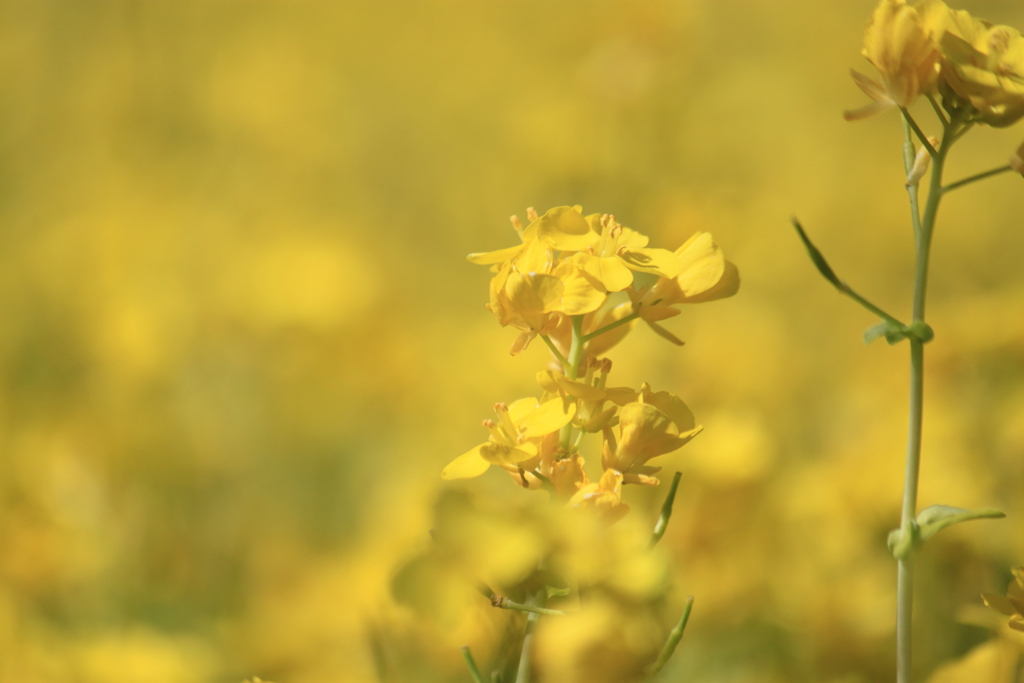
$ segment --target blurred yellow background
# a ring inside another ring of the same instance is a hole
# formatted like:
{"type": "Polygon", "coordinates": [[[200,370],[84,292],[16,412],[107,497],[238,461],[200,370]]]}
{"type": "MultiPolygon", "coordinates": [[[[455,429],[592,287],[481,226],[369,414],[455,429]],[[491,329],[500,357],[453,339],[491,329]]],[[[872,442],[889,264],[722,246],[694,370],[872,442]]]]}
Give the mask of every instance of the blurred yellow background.
{"type": "MultiPolygon", "coordinates": [[[[515,243],[507,215],[564,204],[610,213],[673,250],[695,230],[710,230],[744,278],[738,297],[686,310],[667,325],[688,344],[679,350],[641,328],[614,352],[618,382],[637,387],[645,379],[686,399],[706,432],[660,464],[685,474],[664,545],[672,555],[678,592],[698,598],[689,631],[663,680],[867,683],[892,679],[895,567],[883,541],[898,519],[906,423],[907,349],[859,340],[872,316],[837,295],[814,271],[788,222],[795,212],[844,279],[899,316],[909,309],[912,253],[897,115],[850,125],[839,114],[866,101],[849,79],[874,2],[719,0],[216,2],[22,2],[0,1],[0,680],[13,683],[188,683],[237,681],[255,675],[282,683],[376,680],[366,628],[383,614],[403,618],[387,593],[394,568],[424,543],[443,465],[479,440],[492,403],[528,394],[546,353],[540,343],[515,359],[506,352],[514,336],[484,310],[488,274],[463,255],[515,243]]],[[[980,591],[1003,591],[1011,564],[1024,564],[1024,188],[1020,177],[1005,175],[947,197],[935,241],[921,503],[1000,508],[1010,519],[956,527],[931,541],[918,560],[917,665],[922,675],[990,637],[973,613],[980,591]]],[[[456,637],[394,644],[396,681],[466,681],[456,637]]],[[[953,153],[950,180],[1002,164],[1024,135],[1020,127],[973,132],[953,153]]],[[[959,5],[993,21],[1024,27],[1021,3],[978,0],[959,5]]],[[[636,514],[653,520],[665,487],[625,492],[636,514]]],[[[511,498],[526,495],[492,472],[462,487],[511,498]]],[[[935,129],[925,102],[917,116],[935,129]]]]}

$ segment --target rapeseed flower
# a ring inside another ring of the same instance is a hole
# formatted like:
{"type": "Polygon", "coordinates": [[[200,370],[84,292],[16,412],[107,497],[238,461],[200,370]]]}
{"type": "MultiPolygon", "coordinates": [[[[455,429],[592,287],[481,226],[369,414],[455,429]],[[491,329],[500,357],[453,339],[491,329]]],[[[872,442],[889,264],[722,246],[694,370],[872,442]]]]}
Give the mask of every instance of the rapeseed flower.
{"type": "Polygon", "coordinates": [[[637,401],[623,405],[618,414],[619,433],[617,439],[613,428],[607,427],[603,430],[604,440],[602,455],[602,467],[607,470],[615,470],[623,474],[623,483],[657,485],[660,481],[653,476],[660,468],[645,464],[652,458],[675,451],[687,443],[702,431],[703,427],[696,425],[693,414],[681,399],[668,392],[653,392],[646,382],[639,393],[637,401]]]}
{"type": "Polygon", "coordinates": [[[681,346],[681,341],[657,323],[662,320],[678,315],[676,305],[705,302],[732,296],[739,290],[739,273],[735,265],[725,259],[723,254],[709,233],[697,232],[674,252],[678,268],[677,276],[660,278],[650,288],[630,292],[631,298],[639,315],[657,334],[681,346]]]}
{"type": "Polygon", "coordinates": [[[601,228],[599,237],[583,251],[578,252],[572,256],[572,261],[602,284],[609,293],[625,290],[633,284],[633,271],[648,273],[664,277],[674,277],[678,271],[676,260],[669,250],[656,248],[648,248],[649,237],[621,225],[610,215],[598,216],[594,214],[587,219],[592,226],[597,225],[601,228]]]}
{"type": "Polygon", "coordinates": [[[623,474],[615,470],[610,469],[605,471],[598,483],[590,483],[582,485],[569,501],[569,507],[595,510],[603,520],[610,524],[616,522],[628,513],[630,508],[621,498],[621,491],[623,480],[623,474]]]}
{"type": "Polygon", "coordinates": [[[948,11],[941,41],[943,79],[956,94],[971,104],[981,121],[995,127],[1005,127],[1024,117],[1024,39],[1018,30],[1008,26],[996,25],[974,17],[965,11],[948,11]]]}
{"type": "Polygon", "coordinates": [[[499,403],[494,406],[498,421],[486,420],[482,423],[490,433],[489,440],[474,447],[448,464],[442,472],[442,479],[473,478],[482,475],[493,463],[508,470],[517,473],[524,470],[521,464],[539,456],[542,442],[547,435],[555,433],[572,420],[576,410],[575,403],[556,398],[540,403],[536,398],[530,397],[516,401],[510,405],[499,403]]]}
{"type": "Polygon", "coordinates": [[[846,120],[859,120],[883,113],[897,107],[907,107],[915,101],[919,94],[932,92],[935,88],[939,72],[939,53],[936,35],[942,28],[946,5],[936,0],[926,0],[911,7],[903,0],[882,0],[877,7],[865,31],[862,54],[878,69],[880,82],[856,71],[851,72],[855,82],[874,102],[860,109],[843,112],[846,120]]]}

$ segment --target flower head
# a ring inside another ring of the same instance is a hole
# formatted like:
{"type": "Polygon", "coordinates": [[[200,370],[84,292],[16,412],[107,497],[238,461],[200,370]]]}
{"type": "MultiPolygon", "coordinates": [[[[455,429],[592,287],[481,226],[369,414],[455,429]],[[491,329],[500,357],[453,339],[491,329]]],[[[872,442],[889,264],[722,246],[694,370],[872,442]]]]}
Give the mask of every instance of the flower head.
{"type": "Polygon", "coordinates": [[[631,297],[641,317],[656,333],[678,345],[683,343],[657,323],[662,320],[678,315],[677,305],[707,302],[732,296],[739,290],[739,273],[735,265],[725,259],[722,252],[709,233],[697,232],[675,251],[679,271],[675,277],[661,277],[650,288],[631,292],[631,297]]]}
{"type": "Polygon", "coordinates": [[[493,463],[515,473],[526,471],[522,464],[540,455],[540,448],[545,437],[557,431],[570,422],[575,414],[575,404],[556,397],[541,404],[536,398],[531,397],[518,400],[510,405],[499,403],[494,406],[498,421],[485,420],[483,424],[490,433],[489,439],[463,454],[447,465],[442,472],[442,479],[472,478],[482,475],[493,463]]]}
{"type": "Polygon", "coordinates": [[[981,121],[995,127],[1009,126],[1024,116],[1024,40],[1019,31],[1009,26],[993,25],[986,21],[975,18],[965,11],[948,11],[940,43],[943,56],[942,77],[954,93],[970,103],[977,111],[981,121]]]}
{"type": "Polygon", "coordinates": [[[915,101],[919,94],[932,91],[937,83],[939,55],[935,34],[940,30],[944,4],[938,1],[926,0],[914,6],[907,5],[904,0],[881,0],[865,31],[863,55],[878,69],[880,82],[856,71],[851,72],[855,82],[874,102],[860,109],[844,112],[846,120],[858,120],[879,114],[896,107],[907,107],[915,101]]]}
{"type": "Polygon", "coordinates": [[[646,382],[642,387],[637,401],[623,405],[618,415],[618,439],[610,426],[604,429],[604,439],[602,465],[606,470],[615,470],[622,473],[624,482],[654,485],[660,483],[652,475],[661,469],[645,464],[652,458],[672,452],[683,446],[702,431],[703,427],[696,425],[694,415],[680,398],[668,392],[653,392],[646,382]]]}

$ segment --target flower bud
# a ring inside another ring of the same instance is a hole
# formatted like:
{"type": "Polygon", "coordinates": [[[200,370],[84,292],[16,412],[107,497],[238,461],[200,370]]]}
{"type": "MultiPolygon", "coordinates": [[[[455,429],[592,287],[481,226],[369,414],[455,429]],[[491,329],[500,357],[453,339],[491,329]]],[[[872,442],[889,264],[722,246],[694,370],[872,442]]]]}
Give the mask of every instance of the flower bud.
{"type": "MultiPolygon", "coordinates": [[[[908,175],[907,182],[907,186],[917,187],[929,168],[931,157],[929,151],[926,147],[922,146],[918,151],[913,165],[908,175]]],[[[936,149],[939,143],[938,139],[933,136],[929,136],[928,141],[932,149],[936,149]]]]}

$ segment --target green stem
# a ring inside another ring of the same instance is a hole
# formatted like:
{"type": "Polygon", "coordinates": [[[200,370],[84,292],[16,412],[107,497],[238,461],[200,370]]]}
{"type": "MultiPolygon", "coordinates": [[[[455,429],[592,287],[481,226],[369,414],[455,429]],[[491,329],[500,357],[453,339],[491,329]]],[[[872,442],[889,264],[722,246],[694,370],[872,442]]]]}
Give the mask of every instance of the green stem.
{"type": "Polygon", "coordinates": [[[587,342],[622,325],[628,324],[639,317],[639,310],[637,310],[632,313],[620,319],[582,337],[583,342],[587,342]]]}
{"type": "Polygon", "coordinates": [[[462,654],[474,683],[484,683],[483,678],[475,662],[468,646],[463,646],[461,649],[462,654]]]}
{"type": "MultiPolygon", "coordinates": [[[[577,380],[585,343],[582,333],[583,315],[571,316],[572,334],[569,356],[565,365],[567,377],[572,380],[577,380]]],[[[564,453],[569,453],[573,427],[571,422],[562,427],[559,439],[559,445],[564,453]]]]}
{"type": "Polygon", "coordinates": [[[492,601],[493,605],[499,608],[526,612],[551,616],[567,616],[566,612],[559,610],[550,609],[530,604],[517,603],[506,597],[496,597],[492,601]]]}
{"type": "Polygon", "coordinates": [[[953,183],[943,188],[941,192],[946,193],[958,188],[980,180],[1014,170],[1008,164],[1001,167],[977,174],[953,183]]]}
{"type": "Polygon", "coordinates": [[[948,126],[949,122],[939,104],[931,93],[926,96],[937,116],[942,123],[944,128],[948,126]]]}
{"type": "Polygon", "coordinates": [[[547,335],[539,335],[552,353],[563,367],[563,371],[568,371],[569,363],[567,359],[562,355],[554,344],[547,335]]]}
{"type": "MultiPolygon", "coordinates": [[[[526,632],[523,640],[521,653],[515,683],[529,683],[531,677],[532,657],[534,634],[540,616],[540,612],[532,611],[527,618],[526,628],[526,632]]],[[[541,590],[535,597],[530,598],[530,602],[542,603],[544,594],[541,590]]],[[[532,605],[531,606],[537,607],[540,605],[532,605]]]]}
{"type": "Polygon", "coordinates": [[[668,493],[664,502],[658,519],[655,526],[649,545],[651,549],[660,541],[666,531],[669,520],[671,516],[675,497],[682,476],[681,472],[676,472],[670,485],[668,493]]]}
{"type": "Polygon", "coordinates": [[[679,622],[671,632],[656,661],[649,669],[649,673],[654,674],[658,673],[665,665],[671,657],[682,637],[691,612],[694,600],[693,596],[688,596],[682,616],[679,622]]]}
{"type": "Polygon", "coordinates": [[[925,134],[904,107],[899,107],[902,113],[905,121],[909,124],[919,139],[921,143],[928,151],[933,158],[939,153],[932,145],[925,134]]]}
{"type": "MultiPolygon", "coordinates": [[[[906,466],[901,518],[901,529],[904,534],[911,534],[916,514],[921,452],[921,439],[923,415],[924,346],[921,340],[911,337],[909,427],[906,466]]],[[[934,154],[928,196],[921,227],[916,236],[916,255],[914,285],[913,323],[924,322],[931,241],[936,218],[943,193],[942,180],[944,165],[950,147],[962,132],[957,130],[957,123],[953,122],[946,128],[939,148],[934,154]]],[[[912,553],[898,560],[897,607],[897,683],[910,683],[912,679],[912,656],[911,635],[914,579],[912,553]]],[[[914,127],[913,121],[904,110],[907,121],[914,127]]]]}

